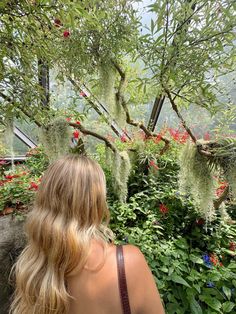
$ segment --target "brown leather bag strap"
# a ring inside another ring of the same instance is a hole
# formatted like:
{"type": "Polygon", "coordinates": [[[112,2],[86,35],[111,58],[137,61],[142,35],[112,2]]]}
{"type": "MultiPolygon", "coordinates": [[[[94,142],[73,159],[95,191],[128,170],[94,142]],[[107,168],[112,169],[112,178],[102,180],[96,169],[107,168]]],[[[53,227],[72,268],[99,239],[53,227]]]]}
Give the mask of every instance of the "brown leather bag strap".
{"type": "Polygon", "coordinates": [[[122,305],[123,310],[123,314],[131,314],[128,292],[127,285],[125,270],[124,257],[123,253],[123,249],[122,245],[118,245],[116,249],[117,265],[118,279],[119,283],[120,297],[122,305]]]}

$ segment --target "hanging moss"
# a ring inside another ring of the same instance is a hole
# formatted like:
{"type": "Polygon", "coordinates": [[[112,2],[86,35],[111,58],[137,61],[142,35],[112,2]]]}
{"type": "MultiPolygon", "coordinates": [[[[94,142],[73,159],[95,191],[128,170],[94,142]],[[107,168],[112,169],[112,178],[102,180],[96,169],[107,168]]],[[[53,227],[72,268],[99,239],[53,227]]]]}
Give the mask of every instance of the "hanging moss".
{"type": "Polygon", "coordinates": [[[213,202],[215,198],[215,188],[214,184],[213,175],[207,163],[207,159],[203,156],[199,154],[196,145],[189,142],[184,147],[180,157],[180,165],[179,182],[180,192],[184,194],[189,193],[192,197],[198,209],[202,215],[204,215],[207,220],[212,220],[214,217],[214,207],[213,202]]]}
{"type": "Polygon", "coordinates": [[[226,178],[228,182],[230,189],[230,191],[234,199],[235,198],[236,200],[236,164],[235,161],[232,165],[232,163],[227,167],[226,174],[226,178]]]}
{"type": "Polygon", "coordinates": [[[45,149],[45,151],[50,161],[52,161],[69,152],[70,146],[69,147],[70,141],[70,135],[68,123],[66,122],[64,118],[60,117],[58,118],[57,118],[49,124],[46,128],[42,130],[41,135],[41,142],[45,149]]]}
{"type": "Polygon", "coordinates": [[[126,124],[126,115],[121,105],[117,100],[116,102],[114,116],[117,122],[121,128],[124,128],[126,124]]]}
{"type": "Polygon", "coordinates": [[[103,63],[100,65],[99,72],[99,76],[100,80],[99,87],[100,93],[102,100],[108,108],[110,112],[114,115],[116,110],[115,105],[116,105],[115,96],[115,72],[113,66],[109,63],[103,63]]]}
{"type": "Polygon", "coordinates": [[[225,203],[222,203],[219,208],[219,210],[221,217],[222,222],[227,222],[231,219],[228,213],[227,212],[225,203]]]}
{"type": "Polygon", "coordinates": [[[118,198],[120,202],[126,202],[127,197],[128,193],[128,181],[131,169],[131,165],[128,153],[125,151],[121,152],[116,152],[114,155],[112,166],[111,171],[112,169],[112,174],[114,178],[114,191],[118,198]]]}

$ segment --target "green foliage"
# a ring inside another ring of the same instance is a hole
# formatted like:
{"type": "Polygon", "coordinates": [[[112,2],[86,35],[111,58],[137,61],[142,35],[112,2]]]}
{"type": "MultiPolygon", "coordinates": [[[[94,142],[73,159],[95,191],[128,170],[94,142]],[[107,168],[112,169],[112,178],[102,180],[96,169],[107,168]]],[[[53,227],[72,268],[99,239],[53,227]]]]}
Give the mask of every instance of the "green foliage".
{"type": "Polygon", "coordinates": [[[185,198],[179,194],[177,175],[179,169],[177,158],[178,152],[175,148],[170,155],[159,156],[156,160],[159,168],[156,173],[150,170],[148,175],[141,176],[139,168],[130,176],[129,188],[133,192],[126,203],[120,203],[109,197],[109,205],[111,212],[111,228],[115,233],[118,242],[134,244],[141,248],[146,257],[154,275],[168,314],[175,313],[185,314],[192,313],[229,313],[236,307],[235,300],[235,291],[236,278],[234,257],[235,253],[229,250],[230,243],[235,241],[236,235],[235,225],[222,224],[220,216],[211,223],[204,220],[197,212],[194,204],[189,197],[185,198]],[[203,258],[206,254],[211,260],[210,264],[205,263],[203,258]],[[167,211],[161,212],[161,204],[166,205],[167,211]]]}
{"type": "Polygon", "coordinates": [[[34,149],[30,150],[27,154],[27,158],[25,164],[26,167],[30,169],[30,172],[32,175],[41,176],[42,174],[47,168],[49,164],[49,160],[42,146],[38,146],[34,149]]]}
{"type": "Polygon", "coordinates": [[[10,170],[4,172],[4,173],[0,178],[0,211],[2,211],[6,208],[9,207],[14,209],[14,211],[26,211],[32,203],[34,196],[35,192],[37,189],[39,182],[39,177],[31,174],[27,168],[23,168],[20,166],[16,167],[14,171],[10,170]]]}
{"type": "Polygon", "coordinates": [[[223,74],[228,72],[235,60],[235,54],[234,29],[236,24],[235,19],[235,3],[224,1],[191,1],[157,0],[149,5],[149,9],[153,16],[149,23],[148,31],[141,36],[139,53],[145,63],[146,67],[152,71],[153,75],[149,80],[153,82],[156,81],[156,86],[160,88],[167,87],[177,93],[177,102],[188,104],[195,104],[204,108],[214,113],[219,109],[220,101],[216,96],[220,83],[217,78],[223,74]]]}

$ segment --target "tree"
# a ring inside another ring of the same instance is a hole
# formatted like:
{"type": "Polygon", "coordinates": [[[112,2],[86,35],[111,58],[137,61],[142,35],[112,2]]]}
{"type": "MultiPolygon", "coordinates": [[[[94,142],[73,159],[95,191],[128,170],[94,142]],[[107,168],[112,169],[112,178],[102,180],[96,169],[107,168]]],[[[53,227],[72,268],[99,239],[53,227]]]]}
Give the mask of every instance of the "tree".
{"type": "MultiPolygon", "coordinates": [[[[226,151],[228,143],[207,143],[201,144],[181,113],[181,108],[193,105],[203,107],[213,115],[227,108],[226,113],[231,115],[231,121],[235,118],[232,108],[232,103],[221,103],[217,96],[220,88],[219,77],[234,70],[235,66],[235,1],[155,0],[147,7],[153,18],[143,34],[141,22],[134,4],[140,1],[124,0],[89,1],[83,2],[58,1],[53,4],[47,1],[24,1],[20,2],[4,2],[1,6],[1,39],[3,43],[0,54],[2,73],[0,88],[2,100],[2,118],[13,114],[26,116],[44,129],[56,113],[50,105],[48,97],[47,84],[43,84],[47,75],[47,68],[56,70],[60,81],[69,80],[77,95],[81,92],[87,104],[104,117],[104,121],[125,141],[133,136],[129,133],[134,129],[140,128],[147,139],[158,135],[154,133],[159,111],[167,99],[197,149],[197,154],[204,156],[206,163],[210,163],[222,168],[222,160],[219,156],[219,149],[226,151]],[[148,124],[132,118],[138,102],[143,105],[155,97],[152,113],[148,124]],[[135,101],[133,95],[140,95],[140,88],[145,96],[135,101]],[[135,72],[130,70],[138,63],[139,71],[135,72]],[[47,104],[42,110],[42,102],[47,104]]],[[[82,132],[102,140],[114,153],[119,155],[119,148],[103,135],[70,121],[69,125],[78,129],[82,132]]],[[[168,150],[170,140],[159,134],[164,144],[161,154],[168,150]]],[[[231,142],[232,151],[227,163],[233,158],[235,143],[231,142]]],[[[124,156],[120,156],[121,160],[125,160],[124,156]]]]}

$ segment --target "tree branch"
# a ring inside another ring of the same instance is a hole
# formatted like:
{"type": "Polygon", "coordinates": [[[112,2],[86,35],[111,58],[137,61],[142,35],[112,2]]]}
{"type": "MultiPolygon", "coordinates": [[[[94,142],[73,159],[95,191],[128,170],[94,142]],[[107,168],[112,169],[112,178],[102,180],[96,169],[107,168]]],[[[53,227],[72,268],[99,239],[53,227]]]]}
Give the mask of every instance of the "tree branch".
{"type": "MultiPolygon", "coordinates": [[[[98,114],[103,116],[105,120],[109,125],[118,137],[121,137],[123,133],[122,132],[116,121],[113,118],[109,112],[106,108],[91,92],[85,85],[79,82],[76,82],[73,78],[69,77],[68,78],[69,80],[75,88],[79,90],[80,92],[83,91],[82,85],[89,91],[90,95],[89,97],[85,97],[85,98],[92,107],[98,114]]],[[[129,138],[130,138],[128,135],[126,136],[129,138]]]]}
{"type": "Polygon", "coordinates": [[[79,125],[75,123],[72,122],[68,122],[69,125],[75,128],[80,130],[82,133],[86,135],[90,135],[100,140],[104,141],[106,146],[110,148],[114,153],[117,153],[117,150],[115,146],[105,137],[95,132],[84,128],[81,124],[79,125]]]}
{"type": "Polygon", "coordinates": [[[228,30],[213,34],[207,37],[199,39],[200,40],[193,41],[189,43],[189,46],[194,46],[206,41],[207,41],[216,37],[229,33],[229,32],[234,30],[232,29],[236,26],[234,25],[233,27],[228,30]]]}
{"type": "Polygon", "coordinates": [[[168,99],[169,99],[173,109],[174,110],[181,121],[183,126],[189,135],[192,139],[195,144],[196,144],[197,140],[195,136],[193,134],[189,127],[187,125],[184,119],[180,113],[176,104],[171,95],[171,92],[166,88],[164,88],[165,91],[167,95],[168,99]]]}
{"type": "MultiPolygon", "coordinates": [[[[122,107],[126,115],[126,122],[130,125],[137,127],[139,127],[145,134],[147,138],[158,136],[152,132],[141,122],[135,121],[131,118],[129,110],[126,102],[124,98],[123,91],[126,80],[126,75],[124,71],[122,69],[120,65],[115,62],[112,63],[120,75],[120,81],[117,93],[116,92],[116,97],[117,101],[122,107]]],[[[162,154],[168,149],[170,142],[167,138],[166,138],[162,136],[160,138],[165,144],[164,148],[162,149],[161,154],[162,154]]]]}
{"type": "MultiPolygon", "coordinates": [[[[203,8],[208,2],[209,1],[205,1],[205,3],[204,3],[199,7],[195,10],[193,12],[190,16],[187,16],[189,17],[185,19],[182,23],[178,25],[176,29],[170,36],[168,40],[169,40],[177,33],[181,30],[184,25],[190,23],[193,16],[203,8]]],[[[196,6],[196,3],[195,4],[196,6]]]]}

